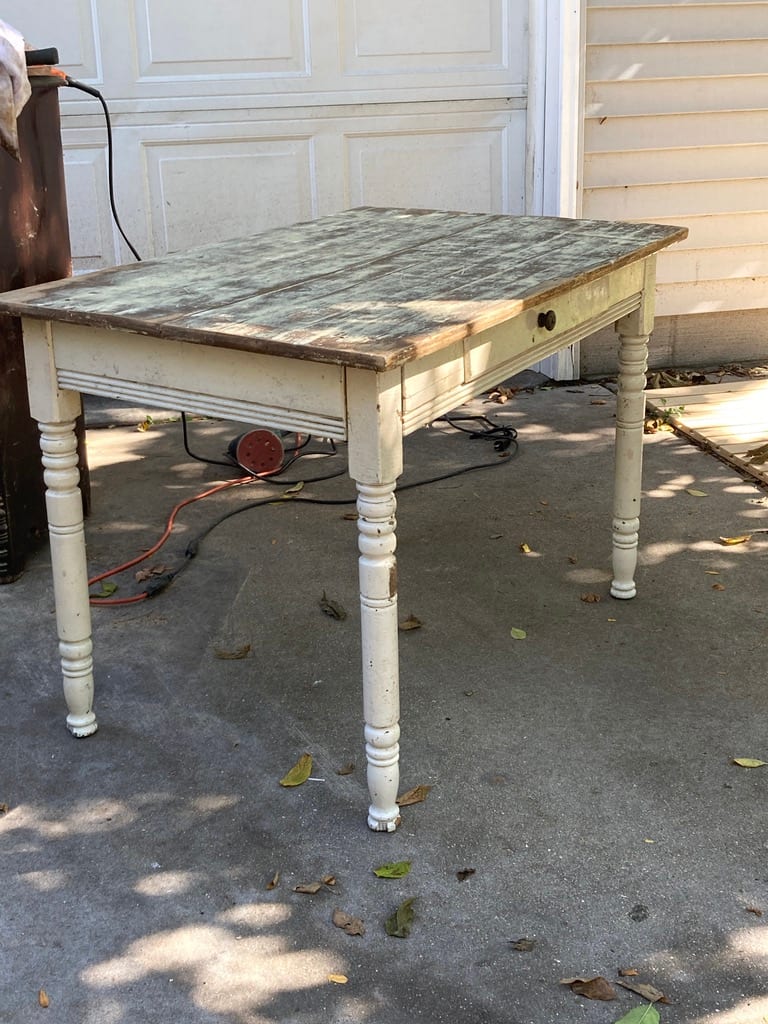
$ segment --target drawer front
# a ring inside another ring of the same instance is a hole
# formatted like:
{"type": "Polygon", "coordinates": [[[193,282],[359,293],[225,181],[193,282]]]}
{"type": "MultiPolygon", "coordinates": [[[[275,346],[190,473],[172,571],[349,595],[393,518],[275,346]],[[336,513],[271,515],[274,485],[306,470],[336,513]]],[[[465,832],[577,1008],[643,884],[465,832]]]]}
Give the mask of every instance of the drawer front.
{"type": "Polygon", "coordinates": [[[515,373],[609,325],[639,306],[644,282],[644,262],[640,261],[525,310],[515,318],[474,335],[402,367],[404,432],[409,433],[515,373]]]}
{"type": "Polygon", "coordinates": [[[513,320],[465,340],[465,383],[482,382],[488,374],[499,379],[526,367],[584,338],[638,307],[644,279],[644,266],[642,262],[622,269],[596,281],[585,284],[526,310],[513,320]]]}

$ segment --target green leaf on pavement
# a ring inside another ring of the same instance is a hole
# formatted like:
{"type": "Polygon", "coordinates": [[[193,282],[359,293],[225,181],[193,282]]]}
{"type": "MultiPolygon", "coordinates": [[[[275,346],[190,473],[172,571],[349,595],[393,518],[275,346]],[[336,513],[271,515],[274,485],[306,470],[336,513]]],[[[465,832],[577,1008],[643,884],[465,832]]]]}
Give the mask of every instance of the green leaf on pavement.
{"type": "Polygon", "coordinates": [[[387,934],[392,937],[407,938],[410,934],[414,917],[414,912],[412,908],[415,898],[411,897],[402,902],[395,912],[386,920],[385,927],[387,934]]]}
{"type": "Polygon", "coordinates": [[[652,1003],[646,1004],[648,1005],[635,1007],[628,1013],[615,1022],[615,1024],[659,1024],[660,1017],[658,1012],[652,1003]]]}
{"type": "Polygon", "coordinates": [[[308,752],[301,756],[299,760],[280,781],[280,785],[286,787],[294,787],[303,784],[310,776],[312,769],[312,757],[308,752]]]}
{"type": "Polygon", "coordinates": [[[377,868],[375,868],[373,873],[378,877],[383,878],[400,878],[405,876],[411,871],[411,861],[403,861],[399,862],[392,862],[384,864],[377,868]]]}

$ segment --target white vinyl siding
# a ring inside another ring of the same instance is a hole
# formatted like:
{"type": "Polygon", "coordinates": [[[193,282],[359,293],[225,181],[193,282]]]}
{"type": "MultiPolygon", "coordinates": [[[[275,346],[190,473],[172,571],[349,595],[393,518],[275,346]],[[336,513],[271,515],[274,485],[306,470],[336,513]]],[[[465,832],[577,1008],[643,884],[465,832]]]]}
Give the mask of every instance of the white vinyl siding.
{"type": "Polygon", "coordinates": [[[584,217],[642,220],[689,226],[690,238],[659,258],[657,314],[661,316],[768,308],[768,2],[733,0],[714,2],[587,0],[583,190],[584,217]]]}

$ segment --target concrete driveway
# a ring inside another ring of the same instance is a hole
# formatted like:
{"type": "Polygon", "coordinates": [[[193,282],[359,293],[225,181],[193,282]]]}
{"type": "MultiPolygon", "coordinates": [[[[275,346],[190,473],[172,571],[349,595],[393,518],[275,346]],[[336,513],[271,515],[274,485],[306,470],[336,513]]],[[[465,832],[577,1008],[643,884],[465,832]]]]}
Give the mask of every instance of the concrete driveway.
{"type": "MultiPolygon", "coordinates": [[[[734,546],[718,540],[768,526],[766,495],[720,462],[667,432],[647,437],[638,598],[620,603],[608,597],[614,398],[598,385],[519,391],[503,405],[478,400],[471,408],[518,429],[519,454],[500,461],[490,445],[438,424],[408,439],[405,484],[487,460],[500,465],[401,493],[398,540],[401,617],[416,616],[423,626],[401,633],[402,788],[431,786],[425,801],[406,808],[396,835],[368,831],[361,731],[355,526],[349,506],[284,503],[258,507],[228,519],[203,539],[198,555],[173,585],[150,601],[94,610],[99,733],[74,741],[64,728],[46,550],[33,559],[21,581],[0,589],[4,713],[0,722],[0,839],[4,886],[0,924],[0,1022],[68,1024],[443,1024],[611,1024],[646,1001],[617,982],[652,984],[670,1000],[655,1007],[663,1024],[763,1024],[768,1018],[768,767],[737,767],[735,756],[768,760],[766,653],[768,533],[734,546]],[[601,1002],[576,994],[560,979],[597,976],[611,982],[617,998],[601,1002]],[[415,918],[408,938],[389,937],[385,919],[412,896],[415,918]],[[277,782],[305,751],[313,755],[312,778],[293,790],[277,782]],[[336,908],[364,921],[364,935],[348,935],[331,921],[336,908]],[[412,863],[404,878],[377,878],[373,869],[399,860],[412,863]],[[342,621],[322,613],[322,592],[348,612],[342,621]],[[320,881],[314,896],[294,889],[320,881]]],[[[143,432],[128,424],[88,431],[94,508],[86,531],[94,571],[120,563],[156,541],[172,506],[231,474],[186,457],[177,422],[157,422],[143,432]]],[[[179,565],[188,540],[235,507],[281,490],[260,484],[222,492],[183,510],[172,538],[151,565],[179,565]]],[[[239,426],[194,421],[193,445],[217,458],[239,426]]],[[[343,467],[343,450],[334,460],[304,460],[285,476],[294,481],[343,467]]],[[[305,487],[302,496],[352,497],[345,476],[305,487]]],[[[115,597],[141,590],[127,572],[115,597]]]]}

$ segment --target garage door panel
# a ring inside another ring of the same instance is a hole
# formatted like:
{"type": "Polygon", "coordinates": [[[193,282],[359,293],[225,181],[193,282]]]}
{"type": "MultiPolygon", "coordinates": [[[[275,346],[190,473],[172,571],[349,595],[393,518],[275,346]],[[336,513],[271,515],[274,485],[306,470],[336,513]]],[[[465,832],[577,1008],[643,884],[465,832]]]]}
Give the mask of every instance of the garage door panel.
{"type": "Polygon", "coordinates": [[[368,205],[432,207],[480,212],[523,212],[522,190],[510,185],[521,178],[523,168],[510,166],[516,144],[524,130],[524,116],[507,118],[505,123],[489,123],[478,118],[473,125],[452,123],[447,117],[441,129],[432,118],[428,129],[404,131],[393,125],[358,134],[346,133],[346,158],[350,206],[368,205]]]}
{"type": "Polygon", "coordinates": [[[112,265],[119,263],[119,253],[115,240],[108,200],[107,147],[87,144],[69,145],[64,162],[71,246],[73,255],[73,269],[75,273],[112,265]]]}
{"type": "Polygon", "coordinates": [[[146,0],[135,5],[139,77],[172,77],[178,80],[215,76],[253,75],[275,77],[310,74],[306,44],[307,15],[305,0],[250,0],[247,5],[238,0],[220,0],[214,5],[208,0],[185,0],[184,16],[180,18],[177,5],[166,0],[146,0]]]}
{"type": "MultiPolygon", "coordinates": [[[[347,74],[379,74],[399,71],[428,72],[450,68],[479,71],[509,66],[508,3],[504,0],[490,0],[457,6],[452,0],[424,0],[419,4],[418,17],[414,17],[412,0],[390,0],[386,5],[374,0],[345,0],[342,8],[345,70],[347,74]]],[[[515,65],[524,64],[524,56],[520,47],[516,47],[515,65]]]]}
{"type": "Polygon", "coordinates": [[[171,142],[144,144],[152,219],[153,244],[155,253],[173,252],[211,241],[235,237],[313,218],[316,214],[313,198],[314,171],[310,138],[295,138],[192,141],[175,144],[171,142]]]}
{"type": "Polygon", "coordinates": [[[95,8],[89,0],[33,0],[5,0],[2,6],[2,19],[15,27],[24,35],[27,42],[32,48],[53,46],[58,48],[61,61],[73,77],[97,80],[101,78],[100,60],[101,42],[95,8]]]}

